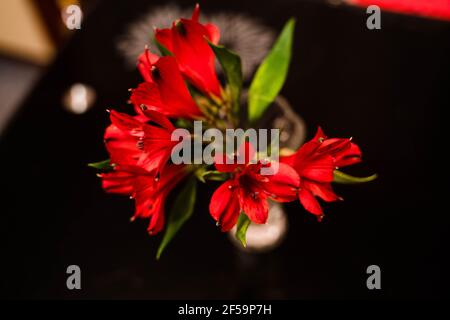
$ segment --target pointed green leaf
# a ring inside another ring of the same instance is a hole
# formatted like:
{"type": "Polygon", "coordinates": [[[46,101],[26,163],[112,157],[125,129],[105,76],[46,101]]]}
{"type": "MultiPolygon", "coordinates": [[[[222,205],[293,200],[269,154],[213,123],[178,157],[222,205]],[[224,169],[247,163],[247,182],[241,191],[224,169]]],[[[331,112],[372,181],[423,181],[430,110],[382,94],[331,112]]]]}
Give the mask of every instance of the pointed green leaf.
{"type": "Polygon", "coordinates": [[[216,56],[221,65],[227,80],[227,86],[230,91],[231,98],[233,111],[236,116],[239,112],[240,100],[241,93],[243,82],[243,78],[241,60],[240,56],[222,46],[215,45],[209,42],[209,44],[216,56]]]}
{"type": "Polygon", "coordinates": [[[251,223],[251,221],[245,213],[241,213],[238,219],[236,232],[235,237],[240,241],[244,248],[247,244],[246,241],[246,233],[251,223]]]}
{"type": "Polygon", "coordinates": [[[357,184],[369,182],[374,180],[378,177],[377,173],[370,176],[366,177],[355,177],[342,172],[338,170],[334,170],[334,178],[333,182],[343,184],[357,184]]]}
{"type": "Polygon", "coordinates": [[[295,23],[295,19],[291,18],[285,25],[275,44],[258,69],[252,82],[249,90],[248,101],[248,112],[249,120],[252,124],[261,117],[267,108],[276,98],[283,86],[286,79],[292,54],[293,38],[295,23]]]}
{"type": "Polygon", "coordinates": [[[204,176],[204,179],[210,181],[226,181],[228,178],[229,180],[229,175],[226,173],[221,172],[217,171],[208,171],[210,172],[206,172],[204,176]]]}
{"type": "Polygon", "coordinates": [[[205,168],[207,167],[201,167],[194,171],[194,175],[198,178],[197,179],[203,183],[206,183],[206,180],[204,178],[205,174],[209,171],[205,168]]]}
{"type": "Polygon", "coordinates": [[[109,159],[99,162],[93,163],[89,163],[88,166],[93,168],[96,169],[105,171],[112,170],[113,168],[111,164],[109,159]]]}
{"type": "Polygon", "coordinates": [[[195,177],[191,177],[186,184],[180,193],[177,197],[173,206],[172,206],[164,235],[157,252],[157,259],[159,259],[162,253],[169,243],[187,220],[191,217],[193,212],[195,203],[196,195],[196,188],[197,186],[195,177]]]}
{"type": "Polygon", "coordinates": [[[196,176],[201,182],[206,183],[206,180],[211,181],[224,181],[228,179],[229,175],[226,173],[220,172],[216,170],[208,170],[204,168],[202,168],[194,172],[196,176]]]}

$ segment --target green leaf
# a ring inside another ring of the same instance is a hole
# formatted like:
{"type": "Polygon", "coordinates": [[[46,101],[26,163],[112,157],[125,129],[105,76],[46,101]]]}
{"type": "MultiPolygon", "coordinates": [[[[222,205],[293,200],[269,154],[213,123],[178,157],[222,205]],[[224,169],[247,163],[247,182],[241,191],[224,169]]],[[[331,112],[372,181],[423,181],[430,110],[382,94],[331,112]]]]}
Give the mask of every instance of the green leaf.
{"type": "Polygon", "coordinates": [[[334,170],[334,178],[333,182],[343,184],[357,184],[369,182],[374,180],[378,177],[377,173],[370,176],[366,177],[355,177],[342,172],[338,170],[334,170]]]}
{"type": "Polygon", "coordinates": [[[159,259],[162,253],[169,243],[184,224],[191,216],[193,212],[195,203],[196,195],[196,188],[197,186],[195,177],[191,177],[186,184],[180,193],[177,197],[174,204],[171,209],[169,216],[165,233],[158,249],[156,258],[159,259]]]}
{"type": "Polygon", "coordinates": [[[108,160],[100,161],[102,162],[90,163],[89,162],[88,167],[91,167],[96,169],[105,171],[114,169],[113,168],[113,166],[111,164],[109,158],[108,160]]]}
{"type": "Polygon", "coordinates": [[[291,18],[285,25],[275,44],[258,69],[249,89],[248,102],[249,121],[253,123],[261,117],[267,108],[276,98],[283,86],[286,79],[290,63],[292,53],[294,26],[295,28],[295,19],[291,18]]]}
{"type": "Polygon", "coordinates": [[[155,38],[154,37],[154,42],[158,48],[162,56],[172,56],[172,53],[163,45],[155,38]]]}
{"type": "Polygon", "coordinates": [[[216,170],[207,170],[204,168],[199,168],[195,173],[196,176],[201,182],[206,183],[206,180],[213,181],[224,181],[228,179],[230,176],[226,173],[220,172],[216,170]]]}
{"type": "Polygon", "coordinates": [[[235,233],[236,238],[240,241],[244,248],[245,246],[246,248],[246,233],[251,223],[251,221],[245,213],[241,213],[238,219],[237,226],[236,235],[235,233]]]}
{"type": "Polygon", "coordinates": [[[178,129],[179,128],[191,129],[193,125],[192,123],[193,122],[186,119],[180,118],[179,118],[175,121],[175,125],[178,129]]]}
{"type": "Polygon", "coordinates": [[[216,56],[221,65],[227,80],[227,85],[230,92],[232,104],[233,113],[237,115],[239,111],[241,93],[243,82],[242,65],[240,56],[233,52],[227,49],[223,46],[214,45],[213,43],[209,42],[209,44],[216,56]]]}

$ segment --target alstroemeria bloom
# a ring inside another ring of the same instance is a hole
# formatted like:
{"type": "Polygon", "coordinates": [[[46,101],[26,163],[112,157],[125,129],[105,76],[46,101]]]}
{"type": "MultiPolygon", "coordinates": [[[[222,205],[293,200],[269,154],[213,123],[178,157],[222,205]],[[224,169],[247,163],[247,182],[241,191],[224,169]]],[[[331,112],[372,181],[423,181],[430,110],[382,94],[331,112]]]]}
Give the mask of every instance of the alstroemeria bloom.
{"type": "Polygon", "coordinates": [[[133,89],[130,100],[134,104],[136,112],[140,113],[143,105],[148,109],[157,111],[169,117],[178,118],[197,119],[202,117],[202,113],[194,101],[182,77],[174,57],[159,57],[151,53],[147,49],[139,59],[138,67],[143,77],[146,81],[140,84],[137,89],[133,89]]]}
{"type": "Polygon", "coordinates": [[[163,115],[151,110],[143,110],[144,116],[132,116],[112,110],[110,113],[110,117],[112,124],[107,128],[104,138],[106,147],[110,155],[111,163],[116,165],[127,166],[138,166],[156,176],[161,172],[171,156],[172,148],[178,143],[175,141],[171,141],[171,136],[175,128],[169,120],[163,115]]]}
{"type": "Polygon", "coordinates": [[[157,29],[155,35],[157,41],[173,54],[183,75],[198,89],[206,94],[212,94],[218,97],[221,97],[221,86],[216,74],[215,63],[215,56],[207,41],[217,44],[220,37],[219,29],[214,24],[207,24],[203,25],[198,22],[199,14],[199,6],[197,5],[191,19],[180,19],[174,22],[171,29],[157,29]]]}
{"type": "Polygon", "coordinates": [[[124,166],[116,165],[113,171],[99,175],[102,179],[102,186],[106,192],[124,195],[128,196],[134,199],[136,208],[132,220],[139,218],[150,219],[149,225],[147,230],[151,234],[155,234],[162,230],[165,220],[164,207],[166,198],[172,190],[188,173],[185,166],[181,165],[177,166],[173,165],[166,166],[159,179],[155,179],[154,175],[150,173],[141,167],[135,166],[124,166]]]}
{"type": "Polygon", "coordinates": [[[310,141],[306,143],[296,152],[292,155],[286,157],[282,157],[280,161],[289,165],[295,169],[300,177],[300,188],[298,194],[299,199],[305,209],[315,215],[320,219],[323,217],[323,211],[319,203],[315,197],[318,197],[327,202],[341,200],[341,198],[334,193],[331,186],[333,179],[333,173],[336,168],[354,164],[361,161],[361,152],[358,146],[350,141],[352,139],[327,139],[320,127],[314,138],[310,141]]]}
{"type": "Polygon", "coordinates": [[[239,156],[244,154],[245,160],[243,164],[237,164],[235,158],[232,164],[227,164],[222,155],[218,155],[215,166],[218,171],[230,173],[231,179],[222,184],[214,193],[211,199],[209,209],[212,216],[221,227],[222,231],[228,231],[235,225],[241,212],[245,213],[249,217],[251,221],[258,224],[262,224],[266,222],[268,217],[268,198],[280,202],[292,201],[296,199],[296,194],[299,183],[299,177],[295,170],[283,163],[264,163],[259,160],[256,164],[251,162],[255,154],[253,147],[248,142],[241,145],[238,155],[239,156]],[[260,171],[264,167],[267,169],[274,168],[273,175],[262,175],[260,171]],[[276,170],[274,165],[279,165],[276,170]]]}

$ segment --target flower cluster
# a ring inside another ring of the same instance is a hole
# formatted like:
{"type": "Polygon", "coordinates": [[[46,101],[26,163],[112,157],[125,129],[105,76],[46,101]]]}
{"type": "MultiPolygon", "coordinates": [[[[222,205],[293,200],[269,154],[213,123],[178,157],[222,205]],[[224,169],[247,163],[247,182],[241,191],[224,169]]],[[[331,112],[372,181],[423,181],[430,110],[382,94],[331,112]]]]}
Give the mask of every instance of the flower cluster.
{"type": "Polygon", "coordinates": [[[210,214],[224,232],[233,228],[241,217],[249,222],[260,224],[267,223],[269,208],[268,201],[287,202],[298,200],[306,210],[322,219],[323,211],[317,198],[327,202],[342,200],[333,191],[331,184],[339,173],[341,179],[355,179],[336,170],[361,161],[361,152],[358,146],[349,139],[328,138],[320,128],[313,139],[296,150],[290,150],[278,159],[260,159],[253,145],[247,141],[242,141],[233,154],[217,153],[214,157],[214,164],[175,164],[170,158],[178,141],[172,135],[177,128],[184,128],[189,139],[196,139],[190,131],[193,121],[202,121],[209,128],[215,128],[222,131],[240,126],[252,127],[277,95],[285,78],[283,63],[289,65],[293,27],[293,21],[288,22],[273,49],[256,74],[249,92],[247,117],[240,108],[241,102],[242,76],[239,57],[218,44],[220,37],[218,28],[212,24],[202,24],[199,20],[199,8],[197,4],[191,19],[180,19],[172,23],[171,29],[155,29],[155,40],[161,52],[160,56],[146,49],[139,58],[137,65],[144,81],[131,91],[130,103],[134,110],[134,115],[109,110],[111,124],[105,131],[104,140],[110,159],[92,166],[103,171],[99,174],[104,189],[109,192],[128,196],[135,201],[135,212],[132,219],[144,218],[149,220],[148,230],[150,234],[155,234],[167,227],[162,246],[167,244],[179,227],[180,213],[174,211],[181,210],[181,220],[186,220],[192,212],[195,198],[195,183],[183,183],[195,179],[205,182],[209,180],[221,181],[221,185],[213,192],[209,208],[210,214]],[[179,218],[166,221],[166,201],[178,184],[183,188],[171,209],[179,218]],[[216,73],[216,59],[221,63],[226,79],[219,79],[216,73]],[[273,61],[277,62],[278,74],[272,67],[273,61]],[[258,90],[263,91],[265,99],[261,99],[258,90]],[[239,158],[243,161],[232,161],[239,158]]]}

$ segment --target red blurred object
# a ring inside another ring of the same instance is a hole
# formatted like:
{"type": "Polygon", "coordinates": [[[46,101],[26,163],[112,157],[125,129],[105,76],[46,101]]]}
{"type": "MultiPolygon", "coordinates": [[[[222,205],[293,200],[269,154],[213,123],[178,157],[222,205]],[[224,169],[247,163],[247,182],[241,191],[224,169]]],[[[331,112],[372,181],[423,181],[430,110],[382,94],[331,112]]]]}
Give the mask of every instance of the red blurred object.
{"type": "Polygon", "coordinates": [[[348,0],[349,3],[360,6],[367,7],[371,5],[377,5],[383,10],[419,16],[445,20],[450,20],[450,0],[348,0]]]}

